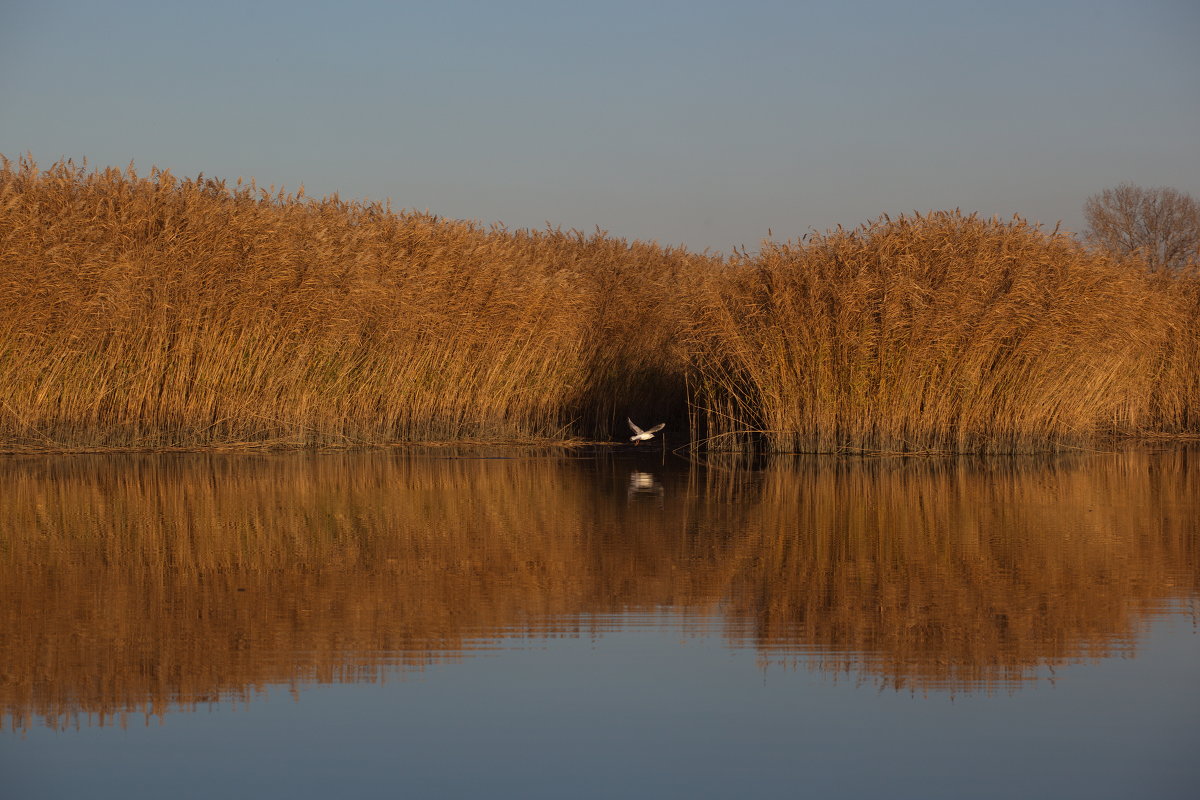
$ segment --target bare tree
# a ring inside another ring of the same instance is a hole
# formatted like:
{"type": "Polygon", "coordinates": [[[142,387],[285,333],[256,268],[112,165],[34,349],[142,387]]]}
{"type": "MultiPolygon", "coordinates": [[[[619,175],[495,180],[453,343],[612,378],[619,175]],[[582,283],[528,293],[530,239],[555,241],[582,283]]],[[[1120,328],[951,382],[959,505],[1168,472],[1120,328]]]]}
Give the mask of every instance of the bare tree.
{"type": "Polygon", "coordinates": [[[1172,188],[1145,188],[1125,183],[1089,197],[1084,206],[1085,217],[1090,227],[1085,236],[1091,242],[1123,255],[1141,253],[1151,270],[1177,269],[1200,261],[1200,204],[1191,196],[1172,188]]]}

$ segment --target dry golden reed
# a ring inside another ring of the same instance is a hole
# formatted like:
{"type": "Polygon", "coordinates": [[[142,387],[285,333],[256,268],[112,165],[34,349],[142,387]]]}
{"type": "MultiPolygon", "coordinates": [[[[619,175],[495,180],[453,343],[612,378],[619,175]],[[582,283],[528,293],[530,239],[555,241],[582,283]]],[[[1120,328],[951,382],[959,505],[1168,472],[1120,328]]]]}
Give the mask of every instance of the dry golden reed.
{"type": "Polygon", "coordinates": [[[1158,273],[1155,277],[1155,289],[1167,296],[1171,313],[1161,322],[1167,330],[1167,345],[1161,354],[1160,364],[1151,386],[1150,405],[1141,421],[1142,433],[1189,434],[1200,433],[1200,266],[1171,273],[1158,273]]]}
{"type": "Polygon", "coordinates": [[[29,159],[0,164],[0,450],[347,445],[429,441],[555,440],[625,436],[624,416],[652,424],[665,419],[715,450],[763,447],[780,451],[1022,451],[1078,444],[1105,434],[1200,432],[1200,279],[1193,274],[1150,277],[1141,264],[1120,261],[1018,220],[1007,224],[948,212],[881,221],[727,258],[573,231],[511,231],[333,197],[317,200],[247,184],[111,169],[90,172],[65,161],[42,171],[29,159]]]}
{"type": "Polygon", "coordinates": [[[0,175],[0,443],[11,446],[66,448],[350,444],[402,441],[532,439],[611,429],[629,412],[653,417],[684,401],[671,320],[654,311],[705,258],[653,245],[563,231],[515,232],[332,198],[318,200],[200,178],[182,181],[158,169],[147,176],[113,169],[91,172],[64,162],[40,172],[32,161],[4,162],[0,175]]]}
{"type": "MultiPolygon", "coordinates": [[[[796,243],[766,244],[758,256],[745,258],[707,285],[692,316],[700,418],[716,441],[733,448],[759,443],[782,451],[1022,451],[1082,443],[1101,433],[1127,433],[1171,419],[1177,429],[1195,420],[1184,407],[1197,398],[1169,392],[1177,405],[1153,415],[1150,398],[1164,374],[1164,353],[1181,330],[1182,293],[1152,280],[1140,264],[1119,261],[1018,219],[1005,223],[945,211],[927,215],[880,220],[856,230],[837,230],[796,243]]],[[[1172,383],[1195,380],[1194,363],[1175,359],[1172,383]]]]}

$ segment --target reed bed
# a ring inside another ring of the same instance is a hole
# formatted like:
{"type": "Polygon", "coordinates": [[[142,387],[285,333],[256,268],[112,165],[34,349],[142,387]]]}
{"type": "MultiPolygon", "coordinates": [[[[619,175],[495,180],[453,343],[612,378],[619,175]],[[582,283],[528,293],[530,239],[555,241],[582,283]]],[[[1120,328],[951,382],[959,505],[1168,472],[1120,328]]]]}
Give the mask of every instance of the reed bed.
{"type": "Polygon", "coordinates": [[[1160,322],[1167,330],[1167,346],[1161,351],[1158,371],[1151,384],[1149,406],[1141,410],[1140,433],[1144,435],[1177,435],[1194,436],[1200,433],[1200,266],[1172,273],[1156,273],[1154,289],[1165,296],[1171,313],[1160,322]]]}
{"type": "Polygon", "coordinates": [[[408,442],[609,440],[626,435],[623,418],[669,423],[714,450],[1010,452],[1082,445],[1106,434],[1200,434],[1200,279],[1194,272],[1161,277],[1019,220],[1003,223],[947,211],[888,220],[723,257],[575,231],[515,231],[332,197],[317,200],[245,183],[111,169],[92,171],[62,161],[42,171],[29,159],[0,162],[0,451],[365,445],[408,442]]]}
{"type": "Polygon", "coordinates": [[[795,243],[765,244],[759,256],[742,258],[728,273],[706,284],[693,315],[694,367],[699,389],[697,414],[715,443],[730,449],[763,446],[773,450],[808,452],[884,451],[1017,452],[1083,444],[1098,435],[1160,425],[1169,414],[1176,429],[1193,423],[1181,394],[1169,391],[1176,405],[1152,414],[1150,398],[1162,378],[1181,383],[1195,364],[1176,358],[1171,376],[1163,374],[1163,355],[1182,331],[1182,292],[1154,282],[1139,263],[1120,263],[1073,240],[1015,219],[1007,223],[949,212],[881,220],[854,230],[836,230],[795,243]]]}
{"type": "Polygon", "coordinates": [[[249,700],[266,687],[380,679],[526,639],[603,634],[626,614],[671,613],[690,630],[724,635],[732,646],[754,648],[764,663],[796,664],[900,689],[1006,690],[1032,678],[1044,667],[1131,651],[1148,614],[1195,598],[1200,586],[1200,514],[1195,514],[1195,453],[1173,450],[1036,462],[780,460],[758,470],[663,472],[661,497],[628,496],[628,467],[539,459],[487,460],[410,458],[398,453],[24,457],[0,460],[0,666],[0,719],[15,727],[112,722],[129,714],[155,716],[205,703],[249,700]]]}
{"type": "Polygon", "coordinates": [[[706,259],[670,248],[575,232],[514,232],[332,197],[323,200],[207,179],[178,180],[167,171],[89,171],[65,161],[40,172],[32,161],[4,162],[0,172],[0,442],[10,447],[69,448],[366,444],[401,441],[520,440],[559,438],[602,430],[605,438],[626,413],[654,416],[682,403],[681,359],[672,351],[672,320],[652,310],[706,259]]]}

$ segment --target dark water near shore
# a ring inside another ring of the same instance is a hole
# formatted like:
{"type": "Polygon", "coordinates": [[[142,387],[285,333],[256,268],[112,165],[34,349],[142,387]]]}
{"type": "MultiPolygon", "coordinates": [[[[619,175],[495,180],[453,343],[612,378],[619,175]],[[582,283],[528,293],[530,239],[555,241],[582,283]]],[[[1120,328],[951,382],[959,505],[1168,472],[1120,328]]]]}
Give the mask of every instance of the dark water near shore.
{"type": "Polygon", "coordinates": [[[5,797],[464,797],[726,797],[732,794],[831,797],[1195,797],[1200,773],[1200,450],[1175,448],[1042,459],[932,461],[817,458],[695,465],[650,454],[592,457],[394,453],[33,457],[0,459],[0,771],[5,797]]]}

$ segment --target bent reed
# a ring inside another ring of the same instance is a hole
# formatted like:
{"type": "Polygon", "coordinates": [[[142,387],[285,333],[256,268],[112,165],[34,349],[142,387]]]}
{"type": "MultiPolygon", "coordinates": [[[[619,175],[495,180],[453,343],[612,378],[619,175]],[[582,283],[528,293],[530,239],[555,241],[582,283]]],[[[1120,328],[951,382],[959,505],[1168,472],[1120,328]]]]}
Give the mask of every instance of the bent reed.
{"type": "Polygon", "coordinates": [[[94,170],[63,160],[42,171],[29,159],[0,159],[0,449],[73,450],[365,445],[414,442],[611,440],[626,417],[665,419],[713,449],[764,448],[779,451],[1018,451],[1077,444],[1103,434],[1200,432],[1200,279],[1193,273],[1162,277],[1019,220],[1004,224],[950,211],[887,220],[726,257],[576,231],[516,231],[333,197],[319,199],[205,178],[179,180],[168,171],[94,170]]]}

